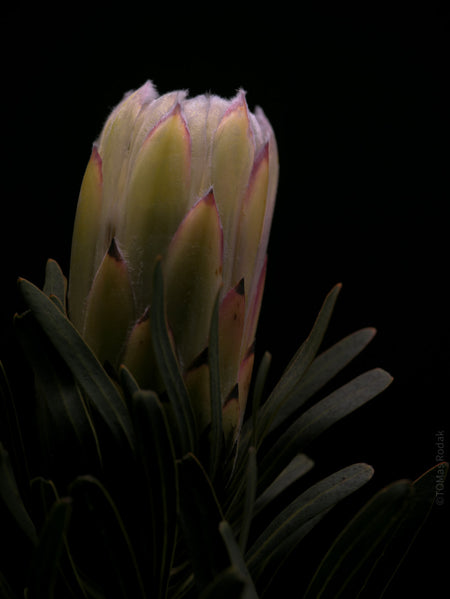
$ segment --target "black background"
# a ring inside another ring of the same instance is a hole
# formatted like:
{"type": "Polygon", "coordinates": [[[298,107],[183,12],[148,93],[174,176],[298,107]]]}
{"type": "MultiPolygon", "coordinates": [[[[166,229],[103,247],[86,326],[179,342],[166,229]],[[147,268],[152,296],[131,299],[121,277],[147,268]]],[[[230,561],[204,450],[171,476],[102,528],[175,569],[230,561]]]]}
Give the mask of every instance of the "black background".
{"type": "MultiPolygon", "coordinates": [[[[312,450],[324,473],[357,461],[367,461],[377,470],[367,494],[398,478],[415,478],[435,463],[435,434],[445,430],[445,456],[448,460],[448,375],[450,331],[448,313],[448,234],[450,107],[449,72],[449,15],[444,3],[436,0],[360,7],[339,3],[339,8],[295,3],[193,5],[129,3],[47,9],[18,4],[4,13],[2,42],[2,124],[3,130],[1,238],[2,273],[1,360],[11,363],[11,318],[21,305],[15,289],[19,274],[41,286],[47,257],[55,258],[67,274],[73,221],[80,182],[94,142],[109,112],[125,93],[151,78],[161,94],[174,89],[189,89],[191,95],[209,91],[228,97],[244,87],[250,109],[261,104],[276,132],[280,157],[280,184],[269,251],[269,269],[257,348],[273,352],[272,383],[308,332],[326,293],[337,281],[344,284],[326,341],[330,343],[365,325],[378,328],[374,342],[348,370],[344,381],[370,367],[382,366],[395,377],[388,391],[331,431],[312,450]]],[[[436,510],[388,596],[403,597],[426,580],[428,597],[442,595],[448,531],[443,524],[450,500],[436,510]]],[[[361,492],[353,504],[357,505],[368,496],[361,492]]]]}

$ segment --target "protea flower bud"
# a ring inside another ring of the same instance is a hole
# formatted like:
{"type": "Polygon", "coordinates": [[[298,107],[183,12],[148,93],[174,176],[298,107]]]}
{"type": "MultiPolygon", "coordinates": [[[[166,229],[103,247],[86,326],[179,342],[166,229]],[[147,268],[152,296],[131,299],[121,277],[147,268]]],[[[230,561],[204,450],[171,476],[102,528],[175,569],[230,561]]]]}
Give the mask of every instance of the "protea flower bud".
{"type": "Polygon", "coordinates": [[[274,205],[278,174],[277,150],[273,131],[261,109],[249,113],[243,90],[230,101],[209,94],[188,99],[185,92],[175,91],[159,97],[151,83],[147,82],[135,92],[128,94],[110,115],[93,150],[82,184],[74,227],[69,286],[70,318],[101,361],[108,361],[115,367],[124,362],[142,387],[157,388],[159,384],[153,352],[149,314],[152,308],[152,281],[156,257],[162,256],[165,287],[167,319],[180,365],[187,384],[199,405],[194,406],[200,427],[207,425],[209,415],[205,402],[208,368],[202,357],[206,353],[213,307],[220,292],[219,327],[220,378],[225,426],[234,429],[243,413],[253,362],[253,344],[264,284],[267,246],[274,205]]]}

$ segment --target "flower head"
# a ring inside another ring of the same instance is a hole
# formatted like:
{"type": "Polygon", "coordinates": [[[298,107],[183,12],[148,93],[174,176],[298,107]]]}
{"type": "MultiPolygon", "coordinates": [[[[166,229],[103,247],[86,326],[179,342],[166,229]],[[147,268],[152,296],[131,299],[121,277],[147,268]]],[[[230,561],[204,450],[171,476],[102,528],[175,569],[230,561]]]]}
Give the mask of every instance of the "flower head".
{"type": "MultiPolygon", "coordinates": [[[[157,388],[159,384],[153,352],[149,314],[151,310],[153,272],[156,259],[162,256],[165,286],[167,319],[183,374],[194,395],[202,398],[207,372],[201,358],[207,348],[212,313],[216,298],[220,294],[219,324],[220,372],[223,406],[233,428],[242,416],[253,362],[253,345],[265,278],[266,255],[278,177],[277,147],[272,129],[261,109],[249,112],[243,90],[230,101],[211,94],[188,98],[186,92],[176,91],[159,96],[151,83],[147,82],[137,90],[126,95],[109,117],[94,147],[81,187],[73,236],[69,289],[70,318],[102,362],[107,360],[114,366],[125,363],[142,386],[157,388]]],[[[208,422],[208,411],[204,406],[196,410],[201,427],[208,422]]]]}

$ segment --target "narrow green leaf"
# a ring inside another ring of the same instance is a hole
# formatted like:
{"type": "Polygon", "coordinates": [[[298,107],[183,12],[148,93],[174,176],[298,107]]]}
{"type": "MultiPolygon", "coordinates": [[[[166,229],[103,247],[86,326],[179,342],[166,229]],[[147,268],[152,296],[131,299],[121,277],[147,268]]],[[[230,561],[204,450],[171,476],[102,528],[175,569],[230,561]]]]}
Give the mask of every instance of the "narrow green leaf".
{"type": "Polygon", "coordinates": [[[197,443],[196,424],[189,398],[172,346],[167,328],[164,301],[164,286],[161,262],[159,259],[155,266],[151,315],[152,339],[159,370],[168,394],[177,424],[182,454],[194,451],[197,443]]]}
{"type": "Polygon", "coordinates": [[[140,391],[134,394],[132,401],[132,413],[136,434],[137,446],[143,472],[142,481],[144,487],[143,502],[143,515],[141,520],[142,536],[146,538],[151,548],[148,570],[152,570],[152,596],[164,598],[166,594],[174,554],[176,533],[178,498],[178,486],[175,455],[164,410],[156,394],[150,391],[140,391]]]}
{"type": "MultiPolygon", "coordinates": [[[[37,524],[38,528],[42,527],[49,516],[56,502],[61,499],[53,481],[45,479],[42,477],[36,477],[31,482],[34,519],[37,524]],[[38,510],[42,513],[35,515],[38,510]]],[[[77,591],[72,590],[70,596],[78,596],[77,592],[81,592],[83,597],[87,597],[85,592],[83,583],[78,573],[76,565],[73,560],[66,536],[64,536],[64,550],[60,560],[60,569],[61,579],[67,592],[70,587],[75,587],[77,591]]]]}
{"type": "Polygon", "coordinates": [[[3,447],[0,442],[0,498],[19,527],[32,543],[36,545],[37,539],[37,535],[35,527],[24,505],[18,489],[15,477],[11,465],[8,452],[3,447]]]}
{"type": "Polygon", "coordinates": [[[200,595],[199,599],[245,599],[245,583],[244,581],[235,567],[231,566],[219,574],[207,587],[200,595]]]}
{"type": "MultiPolygon", "coordinates": [[[[18,599],[17,595],[14,593],[12,589],[7,580],[1,571],[0,572],[0,597],[2,597],[2,599],[18,599]]],[[[242,585],[243,587],[243,582],[242,585]]]]}
{"type": "Polygon", "coordinates": [[[256,451],[254,447],[250,447],[248,454],[248,459],[246,481],[246,489],[244,499],[242,522],[239,539],[239,546],[241,551],[245,552],[253,515],[257,485],[257,468],[256,451]]]}
{"type": "Polygon", "coordinates": [[[196,584],[199,591],[203,590],[225,569],[230,565],[229,559],[219,532],[219,524],[224,518],[219,504],[210,481],[201,465],[193,455],[189,454],[179,462],[180,514],[180,522],[184,540],[186,544],[192,565],[196,584]]]}
{"type": "MultiPolygon", "coordinates": [[[[30,481],[30,485],[33,496],[33,503],[34,513],[40,514],[42,522],[47,518],[55,502],[60,499],[60,497],[53,481],[40,476],[34,478],[30,481]]],[[[35,516],[35,520],[39,521],[39,514],[37,519],[35,516]]]]}
{"type": "Polygon", "coordinates": [[[366,483],[373,476],[373,469],[366,464],[354,464],[331,475],[312,486],[285,508],[256,540],[247,554],[247,564],[256,582],[265,568],[276,569],[303,537],[303,531],[302,527],[314,518],[325,512],[366,483]]]}
{"type": "Polygon", "coordinates": [[[131,421],[124,402],[112,380],[108,376],[90,349],[70,322],[50,299],[34,285],[23,279],[19,279],[19,288],[25,300],[31,309],[36,319],[59,354],[65,362],[88,399],[102,417],[106,424],[117,440],[121,441],[125,438],[130,447],[134,448],[134,442],[131,421]]]}
{"type": "Polygon", "coordinates": [[[257,420],[264,387],[266,380],[272,357],[269,352],[265,352],[258,369],[255,380],[251,409],[251,418],[246,419],[243,424],[238,443],[236,459],[228,464],[229,469],[232,471],[227,474],[230,480],[230,489],[232,494],[238,495],[237,490],[235,494],[234,486],[242,480],[246,465],[249,448],[257,446],[257,420]]]}
{"type": "Polygon", "coordinates": [[[82,565],[81,569],[89,575],[100,588],[104,596],[127,599],[131,597],[144,599],[146,595],[133,547],[128,532],[121,515],[112,497],[102,483],[93,477],[88,475],[79,477],[73,482],[70,488],[70,493],[73,499],[73,525],[70,530],[69,541],[69,546],[73,547],[75,563],[82,565]]]}
{"type": "MultiPolygon", "coordinates": [[[[314,360],[316,354],[321,344],[333,311],[341,286],[337,284],[326,297],[312,330],[305,342],[299,348],[267,400],[260,409],[261,396],[271,359],[270,353],[265,355],[261,364],[258,376],[261,380],[255,382],[255,404],[252,411],[252,419],[247,421],[244,425],[241,437],[236,469],[238,473],[243,471],[246,453],[250,443],[259,448],[266,435],[287,418],[291,411],[300,407],[302,399],[300,394],[303,387],[303,379],[307,381],[306,390],[310,389],[311,385],[308,380],[317,383],[317,375],[322,376],[327,362],[319,357],[314,360]],[[308,377],[309,369],[311,369],[317,361],[319,368],[314,368],[312,377],[308,377]]],[[[337,357],[334,362],[339,363],[337,357]]],[[[281,468],[277,466],[278,472],[281,468]]]]}
{"type": "Polygon", "coordinates": [[[263,509],[291,485],[310,470],[314,466],[314,462],[309,457],[304,454],[297,454],[280,474],[276,478],[269,487],[266,488],[256,500],[254,508],[254,515],[258,514],[263,509]]]}
{"type": "Polygon", "coordinates": [[[64,544],[64,540],[70,517],[72,507],[70,498],[62,498],[54,503],[39,537],[39,541],[35,549],[31,562],[28,589],[28,597],[39,599],[52,599],[54,595],[54,590],[60,561],[64,544]]]}
{"type": "Polygon", "coordinates": [[[27,486],[30,478],[28,463],[21,430],[18,413],[16,408],[15,399],[3,364],[0,360],[0,411],[2,418],[0,421],[1,438],[5,445],[9,449],[11,460],[17,474],[19,481],[24,481],[27,486]]]}
{"type": "Polygon", "coordinates": [[[49,298],[54,297],[56,298],[58,304],[64,313],[66,313],[66,303],[67,281],[59,265],[55,260],[49,259],[46,265],[45,279],[43,291],[49,298]]]}
{"type": "Polygon", "coordinates": [[[122,364],[119,369],[119,379],[125,396],[128,401],[131,401],[131,399],[136,392],[140,390],[140,388],[136,380],[128,368],[122,364]]]}
{"type": "Polygon", "coordinates": [[[385,371],[377,368],[369,371],[357,377],[350,382],[336,390],[302,414],[277,440],[262,459],[260,470],[262,474],[260,480],[260,488],[263,488],[271,482],[279,471],[286,466],[293,457],[326,430],[341,419],[346,416],[383,391],[392,381],[392,377],[385,371]]]}
{"type": "Polygon", "coordinates": [[[260,443],[269,430],[276,415],[285,403],[289,400],[292,393],[294,393],[301,379],[313,360],[321,344],[327,328],[339,293],[342,285],[338,284],[327,295],[309,336],[296,353],[289,364],[284,373],[267,400],[262,407],[258,419],[258,425],[257,436],[260,443]]]}
{"type": "Polygon", "coordinates": [[[15,325],[19,340],[34,372],[36,392],[38,399],[38,423],[46,429],[41,431],[41,437],[48,434],[51,438],[46,440],[50,447],[50,451],[58,455],[64,446],[69,451],[70,455],[81,454],[85,456],[85,460],[91,463],[94,458],[100,465],[102,460],[101,453],[96,432],[84,400],[70,370],[58,354],[35,320],[32,313],[29,311],[15,318],[15,325]]]}
{"type": "Polygon", "coordinates": [[[252,400],[252,416],[251,420],[252,426],[252,445],[256,447],[257,438],[256,434],[258,417],[263,394],[264,388],[267,378],[272,358],[271,354],[266,351],[263,356],[256,375],[252,400]]]}
{"type": "Polygon", "coordinates": [[[215,303],[211,323],[208,352],[208,356],[210,383],[211,409],[211,446],[210,467],[211,479],[214,480],[221,456],[223,445],[222,406],[221,398],[220,375],[219,352],[219,293],[215,303]]]}
{"type": "Polygon", "coordinates": [[[410,481],[400,480],[381,490],[366,504],[341,533],[333,544],[316,571],[306,592],[305,599],[348,597],[357,597],[364,587],[376,561],[383,552],[387,542],[396,529],[403,516],[407,505],[413,493],[413,488],[410,481]]]}
{"type": "Polygon", "coordinates": [[[238,544],[231,528],[231,527],[227,521],[222,521],[219,526],[219,530],[225,544],[232,564],[245,582],[245,589],[242,595],[242,599],[259,599],[252,579],[247,568],[242,549],[238,544]]]}
{"type": "Polygon", "coordinates": [[[439,483],[443,485],[448,471],[448,464],[442,462],[430,469],[415,481],[412,486],[413,491],[409,497],[403,515],[380,555],[373,568],[361,594],[361,599],[369,598],[374,595],[382,597],[405,559],[418,534],[427,520],[437,496],[436,488],[439,483]]]}
{"type": "Polygon", "coordinates": [[[65,313],[65,308],[63,304],[61,302],[58,297],[54,295],[50,295],[49,298],[64,315],[65,313]]]}
{"type": "Polygon", "coordinates": [[[372,328],[365,328],[354,333],[346,337],[318,356],[314,360],[302,378],[299,384],[279,410],[272,421],[269,432],[273,430],[283,422],[287,422],[290,417],[309,399],[355,358],[367,345],[374,337],[376,330],[372,328]]]}
{"type": "MultiPolygon", "coordinates": [[[[293,538],[289,537],[280,541],[276,552],[264,568],[257,576],[256,580],[263,597],[265,596],[264,591],[267,588],[274,588],[274,581],[279,573],[284,563],[292,552],[302,541],[327,515],[333,508],[330,507],[305,522],[298,527],[295,534],[295,543],[293,538]]],[[[308,542],[313,543],[317,542],[317,536],[308,542]]],[[[308,545],[305,544],[303,551],[308,551],[308,545]]],[[[300,547],[300,552],[303,550],[300,547]]]]}

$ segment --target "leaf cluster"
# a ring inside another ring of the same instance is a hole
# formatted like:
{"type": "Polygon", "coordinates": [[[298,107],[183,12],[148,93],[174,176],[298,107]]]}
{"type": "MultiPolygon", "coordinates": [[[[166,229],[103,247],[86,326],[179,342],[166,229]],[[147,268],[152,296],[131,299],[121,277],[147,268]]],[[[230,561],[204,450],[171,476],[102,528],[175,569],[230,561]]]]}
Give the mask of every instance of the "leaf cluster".
{"type": "MultiPolygon", "coordinates": [[[[251,407],[236,443],[230,446],[224,438],[221,418],[217,305],[212,318],[208,350],[212,423],[206,435],[198,435],[189,395],[181,373],[165,316],[164,283],[160,263],[156,263],[151,321],[154,348],[165,390],[161,395],[140,388],[126,367],[114,373],[109,364],[101,364],[68,319],[66,304],[66,281],[57,263],[49,260],[43,290],[22,278],[18,286],[29,309],[15,318],[17,335],[34,376],[33,416],[36,420],[37,439],[27,439],[17,402],[3,367],[0,371],[1,410],[7,437],[0,449],[0,515],[2,526],[0,573],[0,595],[8,599],[41,597],[106,598],[112,597],[169,599],[193,598],[208,599],[269,597],[283,565],[294,550],[308,552],[308,543],[320,543],[317,526],[337,504],[369,482],[374,470],[365,463],[350,464],[318,480],[310,480],[314,462],[305,452],[311,442],[337,422],[381,393],[392,382],[389,374],[379,368],[368,371],[329,393],[328,383],[364,349],[376,332],[370,328],[358,331],[319,353],[341,286],[335,286],[327,296],[310,333],[271,392],[264,390],[271,357],[265,353],[254,381],[251,407]]],[[[375,493],[338,535],[296,596],[311,599],[315,597],[381,597],[434,504],[436,468],[445,474],[448,466],[440,464],[415,481],[400,480],[375,493]]]]}

